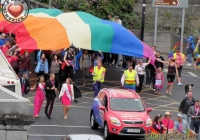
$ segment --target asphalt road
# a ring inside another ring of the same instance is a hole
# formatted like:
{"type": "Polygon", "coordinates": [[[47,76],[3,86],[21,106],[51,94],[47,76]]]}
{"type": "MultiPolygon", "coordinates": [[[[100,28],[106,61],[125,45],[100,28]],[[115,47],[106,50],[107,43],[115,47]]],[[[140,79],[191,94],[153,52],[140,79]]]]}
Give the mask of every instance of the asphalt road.
{"type": "MultiPolygon", "coordinates": [[[[59,140],[66,135],[71,134],[97,134],[103,136],[103,129],[95,130],[90,130],[89,116],[91,105],[93,101],[92,82],[92,77],[89,78],[86,86],[83,86],[80,74],[80,71],[76,75],[77,78],[76,82],[82,92],[83,96],[84,97],[80,98],[78,103],[73,103],[72,107],[69,112],[69,118],[66,120],[63,119],[63,113],[61,101],[58,98],[56,99],[52,115],[53,120],[50,120],[45,116],[44,111],[44,107],[46,102],[44,102],[43,107],[41,111],[40,116],[35,123],[31,127],[29,131],[29,140],[59,140]]],[[[194,95],[195,99],[200,99],[199,89],[200,85],[200,72],[193,72],[193,73],[183,70],[182,82],[183,86],[174,85],[172,96],[166,94],[165,91],[167,82],[165,77],[165,86],[162,91],[160,95],[154,95],[152,89],[148,88],[142,88],[144,89],[141,95],[140,95],[144,101],[147,107],[153,108],[153,110],[150,114],[152,118],[158,114],[164,114],[165,111],[169,111],[172,112],[172,118],[176,120],[176,115],[178,112],[178,108],[181,101],[184,97],[184,85],[188,83],[195,84],[196,87],[193,90],[194,95]]],[[[114,87],[121,88],[120,79],[123,72],[118,68],[112,66],[106,66],[107,70],[106,75],[105,82],[103,85],[104,88],[110,88],[114,87]]],[[[33,103],[34,97],[34,93],[30,93],[27,97],[33,103]]],[[[32,78],[31,81],[35,81],[35,78],[32,78]]],[[[30,111],[33,112],[33,107],[30,111]]]]}

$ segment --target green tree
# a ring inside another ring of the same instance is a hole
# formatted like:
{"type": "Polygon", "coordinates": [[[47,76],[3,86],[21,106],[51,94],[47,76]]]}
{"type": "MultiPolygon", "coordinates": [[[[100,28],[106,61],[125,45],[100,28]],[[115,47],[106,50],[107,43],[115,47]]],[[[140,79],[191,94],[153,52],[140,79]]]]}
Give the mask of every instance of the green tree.
{"type": "Polygon", "coordinates": [[[82,11],[86,12],[103,19],[107,19],[108,14],[112,14],[114,17],[115,15],[119,16],[122,21],[123,25],[124,26],[129,29],[139,29],[140,27],[140,21],[139,17],[135,14],[133,10],[136,0],[54,0],[53,5],[56,8],[58,8],[66,12],[73,11],[82,11]]]}

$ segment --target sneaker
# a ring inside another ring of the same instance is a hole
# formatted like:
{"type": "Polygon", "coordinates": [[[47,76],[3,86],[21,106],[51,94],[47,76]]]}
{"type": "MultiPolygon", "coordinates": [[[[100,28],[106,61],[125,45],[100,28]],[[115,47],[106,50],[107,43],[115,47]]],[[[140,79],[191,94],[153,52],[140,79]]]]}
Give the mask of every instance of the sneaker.
{"type": "Polygon", "coordinates": [[[122,71],[124,71],[123,67],[121,70],[122,71]]]}
{"type": "Polygon", "coordinates": [[[147,88],[151,86],[147,85],[144,87],[147,88]]]}
{"type": "Polygon", "coordinates": [[[115,66],[116,67],[118,67],[117,63],[115,66]]]}
{"type": "Polygon", "coordinates": [[[191,66],[191,63],[189,63],[188,66],[191,66]]]}
{"type": "Polygon", "coordinates": [[[179,82],[178,85],[181,86],[183,85],[179,82]]]}
{"type": "Polygon", "coordinates": [[[153,91],[156,91],[156,89],[153,89],[153,91]]]}

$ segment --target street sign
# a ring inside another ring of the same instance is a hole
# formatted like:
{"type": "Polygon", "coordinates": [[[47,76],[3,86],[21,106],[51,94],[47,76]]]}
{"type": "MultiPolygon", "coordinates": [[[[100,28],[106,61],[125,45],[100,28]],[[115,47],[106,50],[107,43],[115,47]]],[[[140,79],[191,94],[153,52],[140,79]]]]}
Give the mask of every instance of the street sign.
{"type": "Polygon", "coordinates": [[[188,0],[153,0],[153,7],[157,7],[168,8],[188,8],[188,0]]]}

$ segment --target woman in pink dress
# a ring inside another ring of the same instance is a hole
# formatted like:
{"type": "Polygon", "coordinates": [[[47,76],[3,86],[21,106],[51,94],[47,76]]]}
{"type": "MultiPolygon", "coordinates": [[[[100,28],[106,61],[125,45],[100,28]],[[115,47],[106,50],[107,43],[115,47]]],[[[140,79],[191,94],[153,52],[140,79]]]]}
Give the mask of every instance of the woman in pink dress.
{"type": "Polygon", "coordinates": [[[63,106],[64,115],[64,119],[67,119],[68,117],[68,115],[67,115],[70,108],[71,102],[73,99],[74,101],[74,92],[72,82],[73,81],[69,78],[67,78],[66,81],[67,82],[63,84],[60,92],[59,99],[61,99],[63,106]]]}
{"type": "Polygon", "coordinates": [[[36,93],[34,99],[34,114],[35,118],[38,118],[39,116],[40,111],[43,104],[43,103],[45,96],[45,89],[44,91],[45,87],[44,76],[40,76],[39,79],[39,83],[37,84],[32,88],[30,89],[32,90],[36,89],[36,93]]]}

